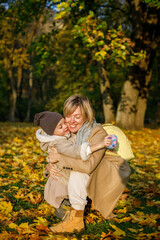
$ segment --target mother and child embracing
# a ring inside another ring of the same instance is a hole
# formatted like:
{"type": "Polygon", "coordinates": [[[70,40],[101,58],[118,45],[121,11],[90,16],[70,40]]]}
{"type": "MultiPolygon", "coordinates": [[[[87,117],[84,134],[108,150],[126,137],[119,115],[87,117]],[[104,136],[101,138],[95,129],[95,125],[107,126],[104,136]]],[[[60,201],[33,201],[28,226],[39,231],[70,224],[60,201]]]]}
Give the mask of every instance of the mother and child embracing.
{"type": "Polygon", "coordinates": [[[115,216],[112,212],[120,197],[124,190],[131,172],[129,165],[126,160],[115,154],[111,154],[116,144],[112,142],[113,136],[107,134],[101,124],[97,123],[94,116],[94,111],[88,98],[78,95],[71,96],[65,101],[63,110],[64,118],[60,113],[45,111],[34,115],[34,122],[41,128],[36,131],[36,136],[40,143],[41,149],[48,152],[47,162],[48,163],[44,171],[44,175],[49,177],[48,178],[44,191],[44,199],[55,208],[57,212],[60,209],[64,199],[69,199],[70,207],[62,219],[60,223],[52,225],[49,229],[54,233],[62,233],[66,232],[71,233],[75,231],[80,231],[84,229],[84,211],[88,198],[92,201],[94,208],[100,212],[104,218],[112,218],[115,216]]]}

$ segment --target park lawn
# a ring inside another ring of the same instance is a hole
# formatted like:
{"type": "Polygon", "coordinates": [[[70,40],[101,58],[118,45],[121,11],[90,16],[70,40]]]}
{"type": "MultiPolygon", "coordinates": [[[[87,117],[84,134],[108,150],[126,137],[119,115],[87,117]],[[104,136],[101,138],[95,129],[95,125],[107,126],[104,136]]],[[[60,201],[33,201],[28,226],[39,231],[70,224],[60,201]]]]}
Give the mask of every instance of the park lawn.
{"type": "Polygon", "coordinates": [[[0,156],[1,160],[0,169],[0,182],[1,186],[0,195],[0,239],[8,240],[15,239],[45,240],[56,239],[70,239],[74,240],[79,239],[126,239],[130,240],[135,239],[145,240],[152,239],[160,239],[160,222],[159,222],[160,210],[160,129],[153,129],[145,128],[138,131],[124,131],[131,142],[135,158],[129,162],[132,172],[127,187],[113,212],[118,216],[112,220],[105,220],[99,212],[95,210],[93,204],[90,210],[86,213],[85,218],[86,230],[80,233],[75,233],[68,235],[53,235],[48,228],[51,224],[61,221],[54,214],[54,208],[45,202],[43,198],[43,192],[46,181],[43,177],[42,173],[46,163],[46,154],[40,150],[39,143],[36,139],[35,134],[37,128],[33,124],[19,123],[0,123],[0,156]]]}

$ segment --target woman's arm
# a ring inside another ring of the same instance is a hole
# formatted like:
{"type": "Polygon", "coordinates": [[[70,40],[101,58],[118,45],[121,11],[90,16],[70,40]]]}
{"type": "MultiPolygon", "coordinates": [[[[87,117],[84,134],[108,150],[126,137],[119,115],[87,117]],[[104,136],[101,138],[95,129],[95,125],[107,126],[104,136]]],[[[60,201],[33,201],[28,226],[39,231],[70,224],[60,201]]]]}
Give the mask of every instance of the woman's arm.
{"type": "MultiPolygon", "coordinates": [[[[101,149],[99,150],[94,152],[87,161],[84,161],[79,158],[74,158],[65,156],[61,154],[60,154],[59,158],[59,162],[57,164],[58,168],[62,170],[63,169],[69,169],[75,171],[77,171],[90,174],[96,167],[98,165],[102,158],[105,152],[105,149],[101,149]]],[[[105,131],[101,126],[96,126],[92,131],[88,139],[91,144],[97,144],[102,141],[105,137],[107,135],[105,131]]]]}

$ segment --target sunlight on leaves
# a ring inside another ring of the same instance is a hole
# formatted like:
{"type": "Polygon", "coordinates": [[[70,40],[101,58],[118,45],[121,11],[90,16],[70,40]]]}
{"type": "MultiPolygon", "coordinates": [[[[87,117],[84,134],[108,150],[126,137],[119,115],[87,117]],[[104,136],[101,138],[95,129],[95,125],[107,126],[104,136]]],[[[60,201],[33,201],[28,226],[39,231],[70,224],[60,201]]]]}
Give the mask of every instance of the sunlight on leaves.
{"type": "Polygon", "coordinates": [[[160,166],[160,129],[150,129],[146,128],[136,131],[125,131],[125,132],[131,143],[135,158],[129,162],[132,172],[127,186],[124,191],[113,212],[117,217],[107,220],[95,209],[93,203],[85,216],[86,230],[82,233],[64,237],[63,235],[53,236],[48,227],[60,221],[60,219],[56,218],[54,213],[55,209],[45,201],[43,197],[44,193],[44,187],[47,180],[43,178],[42,172],[46,165],[46,153],[42,152],[35,137],[36,127],[22,125],[22,128],[15,124],[1,123],[0,133],[2,140],[5,135],[5,141],[1,143],[0,150],[1,163],[0,168],[0,183],[1,187],[0,198],[0,216],[1,222],[0,239],[5,240],[17,239],[22,240],[26,239],[31,240],[51,240],[56,239],[77,240],[78,238],[83,240],[98,239],[135,239],[146,240],[158,239],[159,226],[160,192],[160,176],[159,172],[160,166]]]}

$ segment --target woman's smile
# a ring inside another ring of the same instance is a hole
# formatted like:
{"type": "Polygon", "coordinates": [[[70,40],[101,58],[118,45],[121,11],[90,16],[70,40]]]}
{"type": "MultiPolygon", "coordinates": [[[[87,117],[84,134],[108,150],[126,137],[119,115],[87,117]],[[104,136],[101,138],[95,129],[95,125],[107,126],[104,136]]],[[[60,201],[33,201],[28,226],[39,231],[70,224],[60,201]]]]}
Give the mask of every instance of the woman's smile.
{"type": "Polygon", "coordinates": [[[75,133],[81,128],[85,121],[82,115],[82,113],[80,107],[78,106],[74,112],[70,115],[65,117],[67,125],[69,129],[72,133],[75,133]]]}

